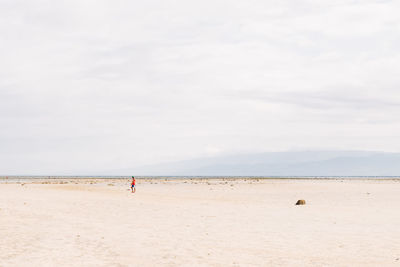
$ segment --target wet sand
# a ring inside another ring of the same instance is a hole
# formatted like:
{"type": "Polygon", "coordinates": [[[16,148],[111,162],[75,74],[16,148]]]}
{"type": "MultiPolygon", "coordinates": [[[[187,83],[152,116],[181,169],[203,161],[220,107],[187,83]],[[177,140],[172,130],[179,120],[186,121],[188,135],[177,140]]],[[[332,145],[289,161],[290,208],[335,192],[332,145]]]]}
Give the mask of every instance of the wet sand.
{"type": "Polygon", "coordinates": [[[288,179],[194,180],[137,180],[137,193],[131,194],[129,188],[129,179],[47,179],[0,183],[0,266],[208,266],[400,266],[400,180],[316,180],[288,179]],[[298,199],[306,199],[306,206],[294,206],[298,199]]]}

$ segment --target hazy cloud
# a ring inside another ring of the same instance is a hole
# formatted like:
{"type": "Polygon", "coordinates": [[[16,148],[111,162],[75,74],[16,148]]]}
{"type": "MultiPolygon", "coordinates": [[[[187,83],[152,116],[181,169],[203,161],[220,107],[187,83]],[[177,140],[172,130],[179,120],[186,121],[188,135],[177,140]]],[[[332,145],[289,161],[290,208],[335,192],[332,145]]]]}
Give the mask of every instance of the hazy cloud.
{"type": "Polygon", "coordinates": [[[399,135],[400,73],[400,3],[396,1],[288,1],[145,1],[35,1],[1,0],[0,5],[0,147],[1,173],[74,173],[94,170],[128,168],[132,166],[221,154],[308,149],[342,149],[400,151],[397,140],[399,135]]]}

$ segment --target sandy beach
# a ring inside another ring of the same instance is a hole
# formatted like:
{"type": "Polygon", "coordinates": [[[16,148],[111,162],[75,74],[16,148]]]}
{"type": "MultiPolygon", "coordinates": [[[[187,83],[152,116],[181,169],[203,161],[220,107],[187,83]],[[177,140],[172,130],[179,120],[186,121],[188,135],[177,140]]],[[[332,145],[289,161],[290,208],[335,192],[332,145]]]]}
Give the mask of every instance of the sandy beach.
{"type": "Polygon", "coordinates": [[[137,179],[137,193],[131,194],[129,190],[129,180],[85,179],[54,180],[50,179],[0,183],[0,266],[228,266],[400,266],[400,180],[338,180],[252,179],[230,180],[219,179],[201,180],[171,180],[137,179]],[[306,199],[306,206],[294,206],[297,199],[306,199]]]}

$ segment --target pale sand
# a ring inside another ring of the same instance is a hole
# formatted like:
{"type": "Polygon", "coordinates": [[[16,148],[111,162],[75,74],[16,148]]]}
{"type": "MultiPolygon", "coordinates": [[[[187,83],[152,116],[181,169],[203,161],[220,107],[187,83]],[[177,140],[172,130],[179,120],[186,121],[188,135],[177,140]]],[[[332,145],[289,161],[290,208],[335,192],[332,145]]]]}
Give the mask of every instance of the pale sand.
{"type": "Polygon", "coordinates": [[[214,266],[400,266],[400,181],[336,180],[266,180],[224,181],[220,180],[198,181],[172,181],[138,180],[138,189],[136,194],[129,193],[129,180],[107,181],[98,180],[91,185],[88,180],[74,181],[64,184],[33,184],[29,180],[25,185],[15,184],[0,184],[0,266],[214,266]],[[307,204],[303,206],[294,206],[297,199],[305,199],[307,204]]]}

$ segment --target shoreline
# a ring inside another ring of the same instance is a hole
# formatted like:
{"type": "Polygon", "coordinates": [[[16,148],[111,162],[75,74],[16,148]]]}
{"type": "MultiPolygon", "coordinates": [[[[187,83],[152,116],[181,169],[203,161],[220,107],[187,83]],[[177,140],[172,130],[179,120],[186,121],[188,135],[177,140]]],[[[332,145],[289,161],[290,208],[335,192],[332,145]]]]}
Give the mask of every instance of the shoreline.
{"type": "MultiPolygon", "coordinates": [[[[229,176],[223,177],[217,176],[213,177],[207,176],[190,177],[184,176],[177,177],[161,176],[153,177],[155,176],[134,176],[137,180],[138,184],[148,183],[151,184],[157,182],[189,183],[187,182],[198,183],[223,182],[242,182],[259,183],[261,184],[269,182],[290,181],[313,181],[317,182],[330,181],[361,181],[387,181],[400,182],[400,177],[381,177],[377,176],[363,177],[249,177],[229,176]]],[[[0,176],[0,184],[67,184],[71,183],[80,184],[95,184],[105,182],[126,183],[131,177],[122,177],[76,176],[52,176],[48,177],[40,176],[7,176],[0,176]]]]}

